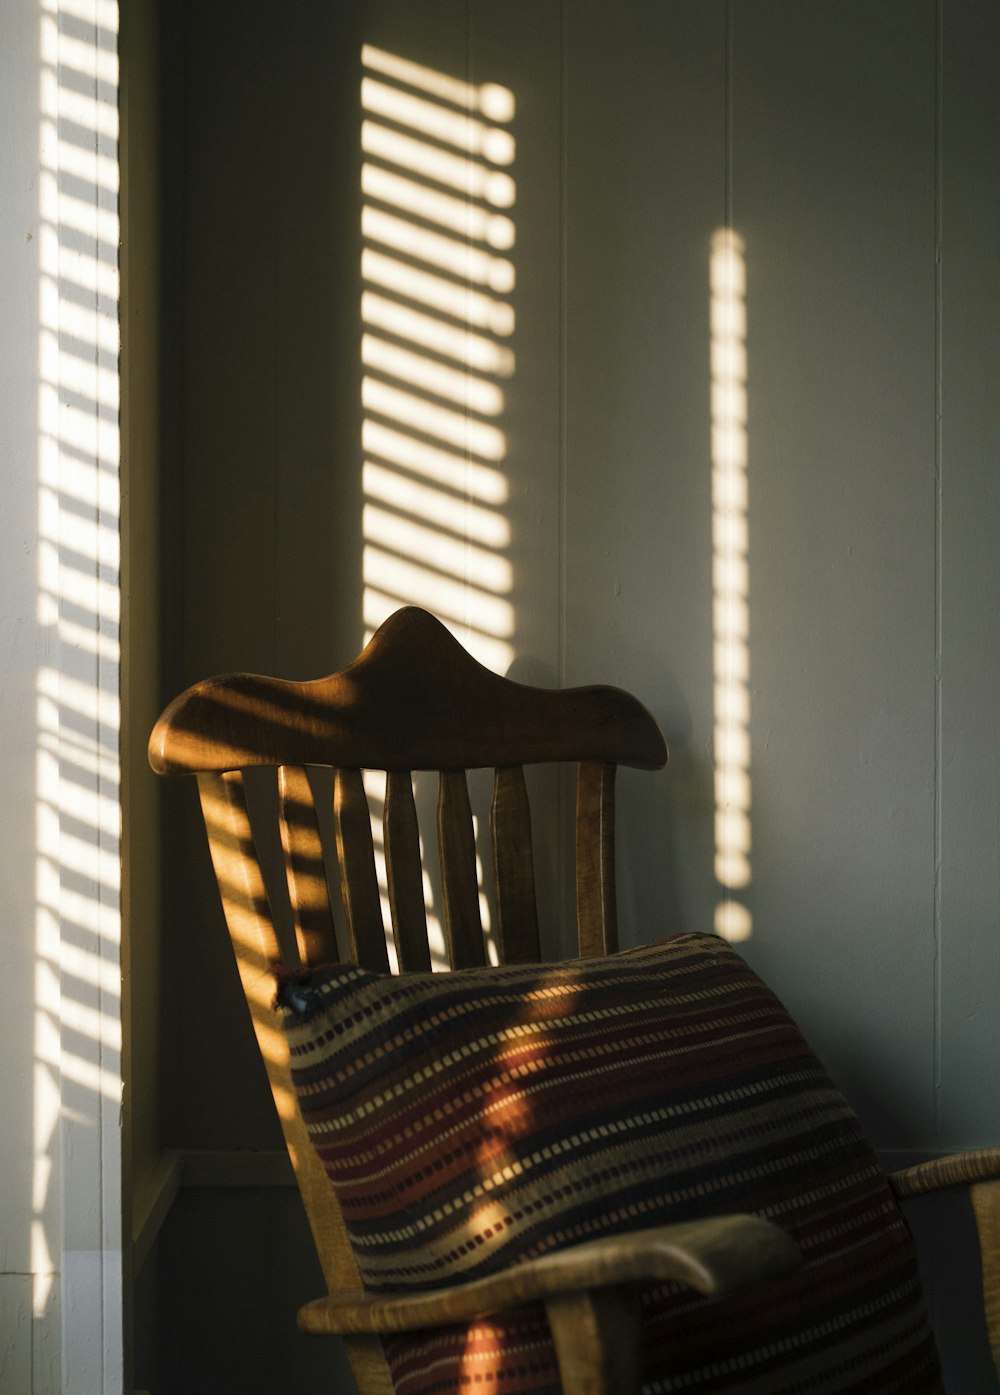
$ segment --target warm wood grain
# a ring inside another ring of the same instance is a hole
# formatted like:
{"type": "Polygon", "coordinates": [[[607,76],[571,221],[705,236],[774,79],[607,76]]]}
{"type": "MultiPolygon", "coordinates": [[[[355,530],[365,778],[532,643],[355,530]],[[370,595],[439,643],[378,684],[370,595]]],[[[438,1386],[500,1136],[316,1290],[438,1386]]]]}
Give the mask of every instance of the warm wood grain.
{"type": "Polygon", "coordinates": [[[337,961],[338,954],[321,837],[312,792],[305,769],[297,766],[281,766],[278,772],[279,826],[285,859],[286,876],[300,961],[307,966],[337,961]]]}
{"type": "Polygon", "coordinates": [[[481,919],[473,821],[465,771],[443,770],[440,776],[438,811],[438,831],[446,945],[450,967],[460,968],[484,965],[486,961],[481,919]]]}
{"type": "Polygon", "coordinates": [[[1000,1178],[1000,1148],[982,1148],[927,1161],[890,1174],[888,1179],[896,1196],[902,1199],[949,1187],[1000,1178]]]}
{"type": "Polygon", "coordinates": [[[498,927],[502,961],[509,964],[538,962],[540,952],[533,859],[530,809],[523,769],[518,765],[497,768],[495,775],[491,814],[491,826],[498,927]]]}
{"type": "Polygon", "coordinates": [[[334,816],[342,891],[352,960],[366,968],[379,972],[388,971],[388,958],[374,856],[370,812],[360,770],[337,768],[334,780],[334,816]]]}
{"type": "Polygon", "coordinates": [[[706,1295],[718,1296],[795,1268],[802,1262],[799,1249],[787,1234],[769,1222],[753,1216],[735,1215],[646,1229],[627,1235],[583,1243],[515,1266],[498,1275],[445,1289],[391,1296],[343,1293],[310,1303],[300,1310],[299,1326],[307,1332],[398,1332],[464,1321],[531,1302],[636,1283],[681,1282],[706,1295]]]}
{"type": "Polygon", "coordinates": [[[390,771],[387,776],[383,821],[384,843],[389,899],[399,966],[404,971],[430,971],[431,964],[429,952],[418,824],[410,771],[390,771]]]}
{"type": "Polygon", "coordinates": [[[580,759],[658,769],[667,759],[666,747],[655,721],[633,696],[611,687],[591,687],[556,691],[531,688],[500,677],[476,662],[441,623],[425,612],[409,606],[397,612],[382,625],[358,659],[344,672],[303,684],[241,673],[197,683],[168,706],[154,728],[149,747],[150,764],[161,774],[288,764],[391,770],[465,769],[580,759]]]}
{"type": "Polygon", "coordinates": [[[257,857],[241,773],[233,771],[222,775],[203,774],[198,777],[199,795],[210,851],[228,926],[237,952],[241,975],[252,973],[254,983],[264,980],[281,961],[281,954],[257,857]]]}
{"type": "Polygon", "coordinates": [[[971,1198],[978,1231],[982,1267],[984,1308],[990,1347],[998,1380],[1000,1380],[1000,1180],[995,1179],[978,1181],[971,1186],[971,1198]]]}
{"type": "MultiPolygon", "coordinates": [[[[224,775],[202,774],[197,778],[210,849],[236,957],[236,964],[277,1111],[327,1285],[332,1289],[361,1286],[361,1278],[348,1241],[340,1210],[322,1165],[309,1140],[293,1091],[287,1041],[273,1004],[275,995],[274,968],[280,961],[280,953],[255,852],[241,774],[233,771],[224,775]]],[[[347,1352],[357,1381],[366,1380],[365,1395],[392,1395],[392,1386],[381,1350],[369,1340],[347,1343],[347,1352]]]]}
{"type": "Polygon", "coordinates": [[[607,762],[581,762],[578,769],[576,842],[577,902],[579,949],[581,957],[614,953],[618,949],[614,833],[616,766],[607,762]]]}
{"type": "Polygon", "coordinates": [[[556,1351],[563,1390],[574,1395],[621,1395],[639,1391],[641,1380],[641,1314],[639,1292],[635,1286],[626,1285],[579,1294],[561,1295],[547,1300],[545,1307],[556,1351]]]}
{"type": "Polygon", "coordinates": [[[890,1174],[889,1182],[897,1198],[904,1199],[951,1187],[968,1185],[978,1230],[982,1267],[984,1308],[991,1351],[997,1375],[1000,1380],[1000,1147],[973,1150],[928,1161],[890,1174]]]}

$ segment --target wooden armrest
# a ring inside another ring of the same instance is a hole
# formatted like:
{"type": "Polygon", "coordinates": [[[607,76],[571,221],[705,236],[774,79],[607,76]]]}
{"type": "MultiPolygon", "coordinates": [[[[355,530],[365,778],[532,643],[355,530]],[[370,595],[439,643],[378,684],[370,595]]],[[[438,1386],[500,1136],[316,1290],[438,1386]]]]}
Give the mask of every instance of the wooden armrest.
{"type": "Polygon", "coordinates": [[[449,1288],[404,1295],[349,1293],[315,1300],[298,1311],[299,1329],[312,1334],[370,1334],[405,1331],[466,1321],[494,1312],[561,1295],[636,1283],[680,1281],[709,1296],[719,1296],[741,1287],[788,1271],[800,1265],[802,1255],[792,1239],[772,1223],[750,1215],[735,1215],[660,1227],[585,1243],[516,1266],[496,1275],[449,1288]]]}
{"type": "Polygon", "coordinates": [[[903,1199],[958,1185],[969,1185],[980,1245],[983,1280],[983,1298],[989,1341],[995,1369],[1000,1380],[1000,1147],[973,1150],[933,1160],[890,1174],[889,1182],[897,1198],[903,1199]]]}
{"type": "Polygon", "coordinates": [[[888,1180],[896,1197],[902,1199],[953,1186],[971,1184],[1000,1178],[1000,1147],[973,1150],[928,1161],[890,1174],[888,1180]]]}

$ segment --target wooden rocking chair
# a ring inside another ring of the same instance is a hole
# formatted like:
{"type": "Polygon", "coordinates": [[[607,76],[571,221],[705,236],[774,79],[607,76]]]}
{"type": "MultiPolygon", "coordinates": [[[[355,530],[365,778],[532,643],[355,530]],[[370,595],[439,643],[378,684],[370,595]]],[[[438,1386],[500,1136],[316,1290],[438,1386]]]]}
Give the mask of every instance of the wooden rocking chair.
{"type": "Polygon", "coordinates": [[[167,707],[150,737],[150,763],[159,774],[196,774],[211,851],[246,999],[332,1300],[304,1309],[299,1324],[309,1332],[341,1332],[362,1395],[388,1395],[393,1388],[377,1335],[449,1323],[532,1301],[547,1300],[566,1389],[625,1395],[636,1363],[628,1342],[609,1340],[616,1288],[643,1280],[683,1279],[704,1292],[721,1292],[798,1261],[796,1250],[777,1229],[750,1217],[658,1228],[623,1239],[587,1244],[475,1284],[420,1295],[366,1296],[333,1192],[294,1104],[287,1047],[274,1005],[274,969],[281,963],[306,966],[344,958],[381,972],[389,966],[363,769],[385,770],[384,851],[397,960],[403,972],[431,968],[411,771],[439,770],[438,832],[447,959],[452,968],[486,964],[472,820],[465,771],[486,766],[496,769],[491,818],[500,953],[505,963],[531,963],[539,958],[530,815],[522,766],[535,762],[577,761],[577,899],[580,955],[606,954],[617,949],[614,846],[615,772],[618,763],[655,770],[668,756],[654,720],[636,700],[617,689],[533,690],[495,676],[474,662],[441,624],[427,613],[410,607],[391,616],[350,669],[326,679],[298,684],[250,675],[229,676],[197,684],[167,707]],[[242,772],[261,765],[277,768],[279,818],[296,943],[282,953],[256,853],[242,772]],[[338,944],[329,902],[326,860],[306,767],[333,767],[336,850],[328,864],[339,869],[347,943],[338,944]]]}
{"type": "MultiPolygon", "coordinates": [[[[243,674],[212,679],[192,687],[165,710],[150,739],[150,763],[159,774],[196,774],[215,869],[245,994],[330,1294],[301,1310],[300,1327],[312,1333],[341,1333],[362,1395],[391,1395],[393,1386],[379,1336],[465,1321],[530,1302],[545,1303],[565,1390],[581,1395],[623,1395],[638,1388],[636,1305],[621,1300],[636,1284],[678,1280],[710,1295],[757,1282],[798,1264],[798,1250],[778,1228],[751,1216],[715,1218],[584,1243],[469,1283],[416,1294],[366,1293],[334,1192],[310,1141],[293,1093],[288,1047],[275,1006],[274,969],[346,960],[385,974],[389,963],[363,770],[387,771],[383,824],[384,854],[396,957],[403,973],[431,968],[412,771],[440,771],[437,818],[446,954],[452,969],[486,965],[473,827],[465,771],[488,766],[495,770],[491,823],[499,954],[505,964],[533,964],[539,958],[530,815],[522,766],[538,762],[574,762],[578,766],[576,819],[579,955],[606,955],[617,950],[614,838],[616,765],[653,769],[664,765],[667,750],[654,720],[634,698],[614,688],[537,691],[497,677],[473,661],[443,626],[424,611],[405,608],[388,619],[351,667],[326,679],[298,683],[243,674]],[[252,833],[242,772],[263,765],[277,771],[278,818],[294,924],[294,944],[280,946],[252,833]],[[332,768],[334,848],[324,850],[308,767],[332,768]],[[327,886],[339,878],[344,912],[338,944],[327,886]]],[[[996,1244],[1000,1227],[997,1186],[997,1152],[912,1169],[894,1181],[899,1195],[970,1180],[984,1237],[996,1244]]],[[[1000,1279],[994,1269],[986,1278],[991,1331],[998,1328],[1000,1279]]]]}

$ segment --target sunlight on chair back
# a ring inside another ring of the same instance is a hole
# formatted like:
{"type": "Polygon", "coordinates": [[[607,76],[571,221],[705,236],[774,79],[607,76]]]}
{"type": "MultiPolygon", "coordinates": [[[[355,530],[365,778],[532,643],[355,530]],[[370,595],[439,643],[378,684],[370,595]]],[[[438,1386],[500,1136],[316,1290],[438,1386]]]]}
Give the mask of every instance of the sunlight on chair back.
{"type": "MultiPolygon", "coordinates": [[[[150,762],[159,774],[196,774],[212,858],[245,995],[330,1292],[363,1288],[336,1202],[293,1100],[287,1047],[274,1005],[274,970],[348,959],[376,972],[390,967],[370,808],[362,772],[387,772],[382,831],[386,889],[396,960],[402,971],[430,970],[431,962],[413,771],[439,771],[437,826],[447,959],[452,968],[486,964],[474,827],[466,771],[493,767],[495,775],[490,815],[499,953],[504,962],[530,963],[540,959],[530,812],[523,765],[547,762],[577,762],[577,909],[580,954],[601,954],[617,949],[614,862],[614,789],[617,764],[654,769],[666,762],[666,746],[653,718],[633,697],[615,688],[535,689],[499,677],[473,660],[443,625],[424,611],[407,607],[388,619],[350,668],[324,679],[299,683],[241,673],[207,680],[187,690],[165,709],[150,738],[150,762]],[[243,773],[258,767],[274,768],[280,837],[295,939],[283,951],[255,842],[243,773]],[[332,847],[326,846],[309,767],[333,771],[332,847]],[[328,888],[339,885],[343,912],[340,941],[328,888]]],[[[379,1363],[366,1339],[352,1339],[351,1362],[379,1363]]]]}
{"type": "Polygon", "coordinates": [[[388,771],[383,831],[388,897],[398,962],[406,969],[428,966],[420,845],[410,772],[439,770],[438,834],[448,957],[452,966],[485,963],[473,827],[465,771],[489,766],[495,770],[491,823],[501,956],[522,963],[539,957],[530,814],[522,766],[544,762],[577,762],[577,900],[581,953],[607,952],[616,946],[614,890],[614,783],[617,764],[654,769],[667,759],[662,737],[650,714],[632,696],[613,688],[535,689],[498,677],[471,658],[443,625],[425,612],[409,607],[391,616],[348,670],[305,684],[242,674],[199,682],[168,707],[150,738],[150,759],[157,772],[217,774],[270,765],[278,771],[280,827],[299,958],[308,965],[338,953],[327,885],[340,883],[347,938],[338,951],[375,970],[388,968],[369,806],[361,771],[388,771]],[[323,848],[313,792],[304,767],[330,767],[334,772],[335,850],[323,848]]]}

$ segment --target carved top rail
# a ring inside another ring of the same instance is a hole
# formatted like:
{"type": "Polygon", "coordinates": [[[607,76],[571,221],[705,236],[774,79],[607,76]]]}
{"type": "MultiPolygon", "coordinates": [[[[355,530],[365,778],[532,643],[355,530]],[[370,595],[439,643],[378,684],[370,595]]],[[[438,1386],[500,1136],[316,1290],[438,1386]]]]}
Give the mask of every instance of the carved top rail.
{"type": "Polygon", "coordinates": [[[149,745],[150,763],[159,774],[214,772],[263,765],[308,765],[389,770],[454,770],[556,761],[585,761],[656,769],[668,756],[656,721],[634,697],[614,687],[597,686],[553,691],[528,687],[498,676],[475,661],[441,623],[422,609],[404,608],[388,619],[355,662],[341,673],[304,683],[247,674],[226,675],[195,684],[168,706],[154,728],[149,745]]]}

